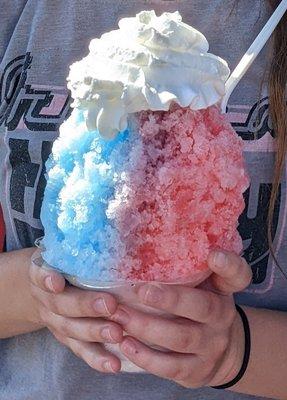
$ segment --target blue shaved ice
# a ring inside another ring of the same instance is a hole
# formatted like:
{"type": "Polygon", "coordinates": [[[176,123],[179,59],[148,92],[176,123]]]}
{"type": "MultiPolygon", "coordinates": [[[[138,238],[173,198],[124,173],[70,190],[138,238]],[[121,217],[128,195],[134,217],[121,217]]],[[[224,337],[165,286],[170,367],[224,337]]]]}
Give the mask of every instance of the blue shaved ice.
{"type": "Polygon", "coordinates": [[[129,171],[133,171],[137,162],[137,152],[141,152],[142,143],[139,135],[128,130],[121,132],[112,140],[106,140],[101,137],[98,131],[87,131],[83,111],[74,110],[70,118],[62,125],[59,137],[54,144],[52,154],[46,164],[48,178],[41,213],[41,219],[46,232],[42,242],[44,248],[43,257],[47,263],[65,273],[83,278],[92,278],[96,280],[107,281],[115,279],[115,266],[125,253],[125,245],[121,242],[118,231],[115,227],[112,215],[107,215],[107,210],[116,197],[116,187],[124,194],[124,187],[129,171]]]}

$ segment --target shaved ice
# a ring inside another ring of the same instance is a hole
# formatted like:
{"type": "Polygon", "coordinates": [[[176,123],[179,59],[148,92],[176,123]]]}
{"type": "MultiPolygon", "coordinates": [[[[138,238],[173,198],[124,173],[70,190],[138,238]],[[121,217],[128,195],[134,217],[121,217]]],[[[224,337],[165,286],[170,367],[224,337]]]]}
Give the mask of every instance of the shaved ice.
{"type": "Polygon", "coordinates": [[[91,43],[89,55],[70,69],[69,86],[74,97],[73,112],[60,129],[60,135],[54,144],[52,154],[47,163],[47,183],[41,213],[41,219],[45,229],[43,257],[48,264],[69,275],[101,282],[144,281],[173,282],[189,282],[201,273],[203,278],[208,270],[206,260],[211,250],[219,248],[238,253],[242,252],[242,241],[237,230],[239,216],[244,208],[243,192],[249,187],[244,165],[242,142],[220,111],[217,104],[224,93],[224,83],[228,75],[228,69],[224,61],[208,53],[208,43],[200,33],[182,22],[178,12],[157,17],[153,12],[144,12],[130,19],[131,25],[123,20],[118,31],[114,31],[91,43]],[[193,80],[186,72],[190,66],[190,75],[197,67],[201,72],[193,80]],[[173,77],[174,68],[185,73],[177,78],[173,77]],[[112,40],[114,32],[118,32],[118,43],[112,40]],[[127,30],[129,26],[138,31],[132,35],[127,30]],[[100,63],[93,70],[94,59],[100,63]],[[174,32],[186,41],[178,40],[174,32]],[[106,62],[105,54],[109,55],[110,62],[106,62]],[[160,77],[160,65],[164,73],[160,77]],[[160,79],[160,85],[153,84],[160,79]],[[101,61],[105,67],[101,69],[101,61]]]}

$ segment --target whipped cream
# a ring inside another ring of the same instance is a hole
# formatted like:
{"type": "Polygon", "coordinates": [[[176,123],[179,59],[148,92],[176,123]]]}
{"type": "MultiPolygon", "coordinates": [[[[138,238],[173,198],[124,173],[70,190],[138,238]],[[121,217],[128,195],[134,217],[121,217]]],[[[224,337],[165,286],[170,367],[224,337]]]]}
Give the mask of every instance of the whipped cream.
{"type": "Polygon", "coordinates": [[[98,129],[101,135],[106,138],[113,138],[118,132],[127,129],[127,118],[129,114],[145,110],[168,110],[172,101],[183,107],[189,107],[195,110],[206,108],[218,102],[225,94],[225,84],[230,72],[226,62],[222,59],[208,52],[209,44],[205,37],[197,30],[182,22],[182,18],[179,12],[165,13],[157,17],[154,11],[144,11],[131,18],[124,18],[119,21],[119,29],[103,34],[100,39],[93,39],[90,44],[88,56],[70,66],[68,81],[68,87],[71,91],[74,101],[72,106],[84,110],[88,130],[98,129]]]}

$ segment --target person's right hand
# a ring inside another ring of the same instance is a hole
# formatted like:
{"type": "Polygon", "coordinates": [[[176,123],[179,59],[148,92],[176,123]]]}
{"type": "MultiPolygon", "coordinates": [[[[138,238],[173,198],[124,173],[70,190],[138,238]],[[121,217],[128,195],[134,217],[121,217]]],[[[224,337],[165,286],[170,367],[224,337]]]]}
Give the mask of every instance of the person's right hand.
{"type": "Polygon", "coordinates": [[[113,296],[108,293],[83,290],[70,286],[65,286],[65,280],[61,275],[54,271],[39,267],[32,263],[29,271],[31,292],[35,302],[37,323],[48,328],[58,340],[69,348],[78,356],[84,360],[91,367],[101,372],[117,372],[121,369],[121,364],[119,359],[103,348],[102,343],[120,343],[123,338],[123,331],[120,325],[114,322],[104,319],[114,313],[117,308],[117,302],[113,296]]]}

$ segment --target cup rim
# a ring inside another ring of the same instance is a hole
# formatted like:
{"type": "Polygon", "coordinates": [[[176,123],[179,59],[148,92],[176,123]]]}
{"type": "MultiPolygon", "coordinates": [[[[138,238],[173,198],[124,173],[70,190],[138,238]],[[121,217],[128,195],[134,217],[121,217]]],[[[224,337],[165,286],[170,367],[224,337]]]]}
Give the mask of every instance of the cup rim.
{"type": "MultiPolygon", "coordinates": [[[[42,264],[39,257],[37,259],[37,265],[41,264],[42,267],[50,268],[62,274],[67,281],[73,285],[79,287],[89,289],[111,288],[115,288],[123,286],[134,286],[142,284],[152,284],[152,283],[164,285],[193,285],[193,283],[196,279],[181,281],[165,282],[167,281],[131,281],[127,280],[109,281],[100,281],[90,278],[82,278],[75,275],[69,274],[64,272],[58,268],[52,266],[46,262],[41,254],[42,264]]],[[[193,275],[201,278],[196,285],[200,284],[202,282],[210,276],[212,271],[208,270],[204,271],[199,270],[193,275]]],[[[34,245],[40,250],[46,250],[42,243],[44,236],[42,236],[35,240],[34,245]]]]}

